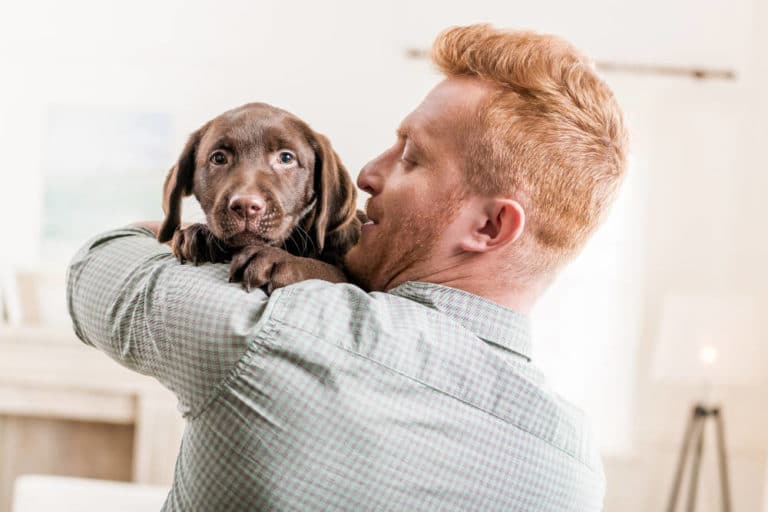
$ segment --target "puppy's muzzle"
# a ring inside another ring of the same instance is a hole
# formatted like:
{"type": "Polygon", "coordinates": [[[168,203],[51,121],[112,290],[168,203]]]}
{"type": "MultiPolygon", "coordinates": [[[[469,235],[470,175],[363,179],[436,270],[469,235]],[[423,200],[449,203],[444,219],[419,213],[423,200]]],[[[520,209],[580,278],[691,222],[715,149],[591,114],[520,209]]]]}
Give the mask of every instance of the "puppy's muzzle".
{"type": "Polygon", "coordinates": [[[266,200],[260,195],[251,194],[247,195],[234,195],[230,198],[228,206],[229,210],[237,217],[245,221],[252,220],[262,215],[266,208],[266,200]]]}

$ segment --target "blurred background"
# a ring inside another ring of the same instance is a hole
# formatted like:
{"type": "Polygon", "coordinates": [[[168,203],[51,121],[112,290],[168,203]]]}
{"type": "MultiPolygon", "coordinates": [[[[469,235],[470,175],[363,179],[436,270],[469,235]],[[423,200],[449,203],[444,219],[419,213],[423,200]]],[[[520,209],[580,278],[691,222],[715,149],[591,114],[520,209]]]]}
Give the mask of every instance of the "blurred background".
{"type": "MultiPolygon", "coordinates": [[[[264,101],[293,112],[329,138],[352,175],[393,141],[396,125],[440,79],[424,54],[439,31],[451,25],[479,22],[561,35],[589,54],[625,109],[632,139],[631,170],[615,209],[583,254],[561,276],[534,314],[536,362],[545,369],[555,389],[587,411],[602,448],[608,484],[605,511],[665,510],[688,418],[694,403],[722,406],[731,500],[735,511],[768,511],[768,425],[766,355],[768,290],[766,218],[768,119],[768,4],[767,0],[511,1],[475,0],[471,2],[235,1],[91,2],[19,1],[0,6],[0,226],[0,512],[43,509],[46,496],[95,496],[130,496],[160,503],[171,478],[182,425],[172,396],[151,380],[127,372],[73,338],[64,300],[64,270],[75,250],[92,234],[137,220],[161,218],[161,183],[190,133],[216,114],[250,101],[264,101]],[[67,480],[23,475],[56,475],[67,480]]],[[[696,510],[721,510],[721,489],[714,424],[709,421],[704,439],[696,510]]],[[[196,216],[193,202],[188,202],[186,217],[196,216]]]]}

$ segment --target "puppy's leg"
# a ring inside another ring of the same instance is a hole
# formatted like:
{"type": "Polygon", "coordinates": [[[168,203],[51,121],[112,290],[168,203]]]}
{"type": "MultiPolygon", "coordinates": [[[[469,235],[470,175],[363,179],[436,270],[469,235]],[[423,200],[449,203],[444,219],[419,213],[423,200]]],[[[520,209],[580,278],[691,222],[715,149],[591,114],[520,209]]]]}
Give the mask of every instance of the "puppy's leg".
{"type": "Polygon", "coordinates": [[[335,283],[347,282],[346,276],[343,271],[337,267],[315,259],[295,256],[282,249],[266,245],[251,245],[240,249],[234,256],[230,265],[230,282],[241,282],[244,288],[249,291],[256,288],[266,288],[267,294],[271,294],[274,290],[294,283],[309,279],[320,279],[335,283]]]}
{"type": "Polygon", "coordinates": [[[174,254],[181,263],[190,262],[196,265],[203,263],[210,262],[218,263],[230,261],[232,256],[231,248],[219,240],[209,229],[207,225],[198,223],[190,225],[184,228],[176,230],[171,241],[171,247],[174,254]]]}

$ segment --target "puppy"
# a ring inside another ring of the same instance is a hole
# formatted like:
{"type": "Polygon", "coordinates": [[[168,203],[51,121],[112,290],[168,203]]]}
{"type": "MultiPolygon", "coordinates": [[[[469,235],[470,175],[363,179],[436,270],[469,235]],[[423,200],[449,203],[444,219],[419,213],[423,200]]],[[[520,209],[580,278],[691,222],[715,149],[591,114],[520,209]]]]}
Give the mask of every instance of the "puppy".
{"type": "Polygon", "coordinates": [[[222,114],[207,123],[191,135],[176,164],[170,169],[164,185],[163,208],[166,215],[157,238],[161,243],[170,241],[174,254],[183,262],[232,262],[230,276],[231,281],[242,281],[246,289],[267,286],[269,294],[275,288],[308,278],[319,278],[337,282],[346,280],[340,266],[344,255],[357,241],[365,214],[356,210],[356,191],[352,181],[326,137],[312,130],[305,122],[285,111],[263,103],[250,103],[222,114]],[[198,199],[208,223],[180,227],[182,198],[192,194],[198,199]]]}

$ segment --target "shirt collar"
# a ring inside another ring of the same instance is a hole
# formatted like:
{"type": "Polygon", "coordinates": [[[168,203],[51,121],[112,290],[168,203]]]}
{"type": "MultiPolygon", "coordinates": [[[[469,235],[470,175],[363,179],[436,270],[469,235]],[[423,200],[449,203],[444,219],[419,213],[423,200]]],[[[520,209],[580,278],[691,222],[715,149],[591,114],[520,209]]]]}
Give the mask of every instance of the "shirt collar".
{"type": "Polygon", "coordinates": [[[415,301],[441,312],[455,320],[485,341],[516,353],[530,361],[532,347],[530,331],[530,322],[527,316],[502,306],[492,301],[459,289],[432,283],[408,281],[388,291],[389,293],[415,301]]]}

